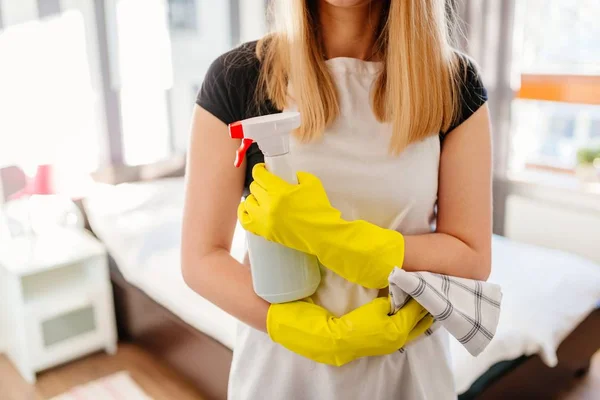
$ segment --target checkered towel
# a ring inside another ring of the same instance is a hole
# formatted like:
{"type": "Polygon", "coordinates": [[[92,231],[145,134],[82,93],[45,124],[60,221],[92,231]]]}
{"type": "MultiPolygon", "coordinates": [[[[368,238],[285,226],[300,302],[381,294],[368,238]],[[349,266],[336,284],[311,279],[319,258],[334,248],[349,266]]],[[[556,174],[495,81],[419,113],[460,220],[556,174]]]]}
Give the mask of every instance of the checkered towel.
{"type": "Polygon", "coordinates": [[[432,326],[425,334],[429,335],[442,326],[466,348],[472,356],[476,356],[481,353],[490,342],[495,334],[499,319],[502,294],[500,286],[492,283],[426,272],[408,272],[396,267],[389,277],[392,308],[391,312],[395,313],[413,298],[432,314],[435,320],[432,326]]]}

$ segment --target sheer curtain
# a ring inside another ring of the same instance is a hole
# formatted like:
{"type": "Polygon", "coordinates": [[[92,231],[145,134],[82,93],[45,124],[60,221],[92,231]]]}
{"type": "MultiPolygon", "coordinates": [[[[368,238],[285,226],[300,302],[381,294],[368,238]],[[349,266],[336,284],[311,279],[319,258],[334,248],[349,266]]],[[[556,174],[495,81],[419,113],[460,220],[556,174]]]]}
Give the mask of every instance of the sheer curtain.
{"type": "MultiPolygon", "coordinates": [[[[124,162],[130,165],[152,163],[170,157],[173,152],[185,152],[188,143],[189,125],[197,91],[202,83],[204,74],[214,59],[238,43],[234,36],[239,38],[239,0],[218,1],[210,0],[105,0],[107,13],[108,51],[111,89],[118,93],[122,123],[122,135],[124,162]]],[[[250,26],[243,34],[254,34],[250,26]]],[[[247,7],[252,1],[244,1],[247,7]]]]}
{"type": "Polygon", "coordinates": [[[493,129],[494,161],[494,175],[499,178],[506,175],[510,134],[510,115],[511,103],[515,94],[513,66],[514,62],[513,48],[515,0],[452,0],[453,4],[457,9],[461,22],[462,34],[459,40],[462,50],[475,59],[479,66],[489,95],[489,105],[493,129]]]}
{"type": "Polygon", "coordinates": [[[478,64],[489,95],[488,103],[491,115],[493,138],[494,177],[493,186],[493,232],[502,235],[504,231],[504,225],[507,196],[511,190],[510,185],[506,178],[510,145],[511,111],[511,104],[515,96],[518,78],[514,71],[515,59],[513,42],[514,32],[515,0],[449,0],[449,4],[457,9],[461,24],[460,45],[465,52],[475,59],[478,64]]]}
{"type": "MultiPolygon", "coordinates": [[[[0,30],[0,118],[0,165],[16,164],[31,173],[38,164],[49,163],[64,171],[89,172],[96,169],[105,152],[102,139],[102,111],[98,94],[97,74],[93,66],[93,51],[90,47],[89,26],[90,17],[81,10],[64,7],[62,11],[51,17],[40,19],[34,2],[17,0],[2,1],[4,30],[0,30]]],[[[91,0],[77,2],[82,8],[87,2],[91,7],[91,0]]]]}

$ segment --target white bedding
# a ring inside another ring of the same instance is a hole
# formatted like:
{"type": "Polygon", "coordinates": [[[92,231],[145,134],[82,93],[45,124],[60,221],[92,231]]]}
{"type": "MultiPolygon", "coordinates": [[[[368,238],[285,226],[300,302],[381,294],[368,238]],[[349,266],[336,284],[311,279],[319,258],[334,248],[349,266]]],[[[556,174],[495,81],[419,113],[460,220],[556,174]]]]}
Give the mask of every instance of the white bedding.
{"type": "Polygon", "coordinates": [[[455,369],[455,380],[459,394],[466,391],[475,380],[497,362],[515,359],[523,355],[539,354],[543,361],[549,366],[555,366],[557,362],[556,351],[559,345],[586,316],[597,306],[600,299],[600,266],[590,261],[568,253],[519,243],[499,236],[494,236],[492,246],[493,252],[492,273],[489,280],[501,285],[503,293],[502,308],[498,327],[495,337],[485,350],[477,357],[472,357],[456,340],[451,340],[451,352],[455,369]]]}
{"type": "MultiPolygon", "coordinates": [[[[493,237],[493,271],[490,280],[501,285],[504,294],[502,311],[496,336],[485,351],[475,359],[457,342],[451,339],[451,351],[455,372],[457,391],[462,393],[491,366],[500,361],[515,359],[522,355],[539,354],[548,366],[556,365],[556,350],[561,341],[593,310],[600,298],[600,266],[582,258],[562,252],[522,244],[499,237],[493,237]]],[[[183,198],[183,178],[174,178],[151,182],[102,187],[85,202],[91,226],[115,259],[125,278],[192,326],[207,334],[230,348],[234,347],[236,319],[221,310],[189,289],[181,278],[179,251],[183,198]]],[[[244,255],[244,234],[238,226],[234,240],[232,254],[239,259],[244,255]]]]}
{"type": "MultiPolygon", "coordinates": [[[[115,186],[98,186],[93,195],[86,198],[85,205],[90,224],[96,234],[105,244],[126,280],[137,287],[192,326],[217,340],[229,348],[233,348],[237,320],[191,290],[184,282],[180,270],[180,255],[179,250],[183,200],[183,178],[172,178],[145,183],[125,184],[115,186]]],[[[232,254],[240,260],[244,252],[244,243],[243,236],[237,235],[236,240],[233,244],[232,254]]]]}

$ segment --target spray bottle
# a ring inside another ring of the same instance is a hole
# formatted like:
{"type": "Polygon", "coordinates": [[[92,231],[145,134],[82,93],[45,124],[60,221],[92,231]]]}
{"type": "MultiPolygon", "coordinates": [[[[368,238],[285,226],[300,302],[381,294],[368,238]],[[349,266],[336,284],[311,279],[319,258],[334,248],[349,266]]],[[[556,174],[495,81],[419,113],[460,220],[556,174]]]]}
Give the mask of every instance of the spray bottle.
{"type": "MultiPolygon", "coordinates": [[[[306,298],[315,292],[320,282],[320,270],[316,256],[303,253],[247,232],[247,240],[254,291],[262,298],[271,303],[282,303],[306,298]]],[[[232,139],[242,139],[242,143],[236,154],[235,166],[239,167],[242,163],[246,152],[254,141],[265,156],[265,163],[268,170],[290,183],[297,184],[297,177],[289,158],[289,145],[290,133],[301,125],[300,114],[295,111],[275,114],[252,118],[230,124],[229,131],[232,139]]]]}

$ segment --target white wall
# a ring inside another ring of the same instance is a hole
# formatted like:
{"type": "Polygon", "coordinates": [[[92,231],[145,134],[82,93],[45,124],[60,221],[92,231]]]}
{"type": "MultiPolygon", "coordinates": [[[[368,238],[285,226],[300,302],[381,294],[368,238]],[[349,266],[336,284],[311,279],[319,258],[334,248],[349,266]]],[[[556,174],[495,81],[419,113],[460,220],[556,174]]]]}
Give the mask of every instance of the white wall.
{"type": "Polygon", "coordinates": [[[517,195],[509,195],[506,202],[505,235],[512,239],[531,244],[571,252],[585,257],[600,264],[600,206],[599,195],[563,192],[551,197],[536,199],[528,198],[517,195]]]}

